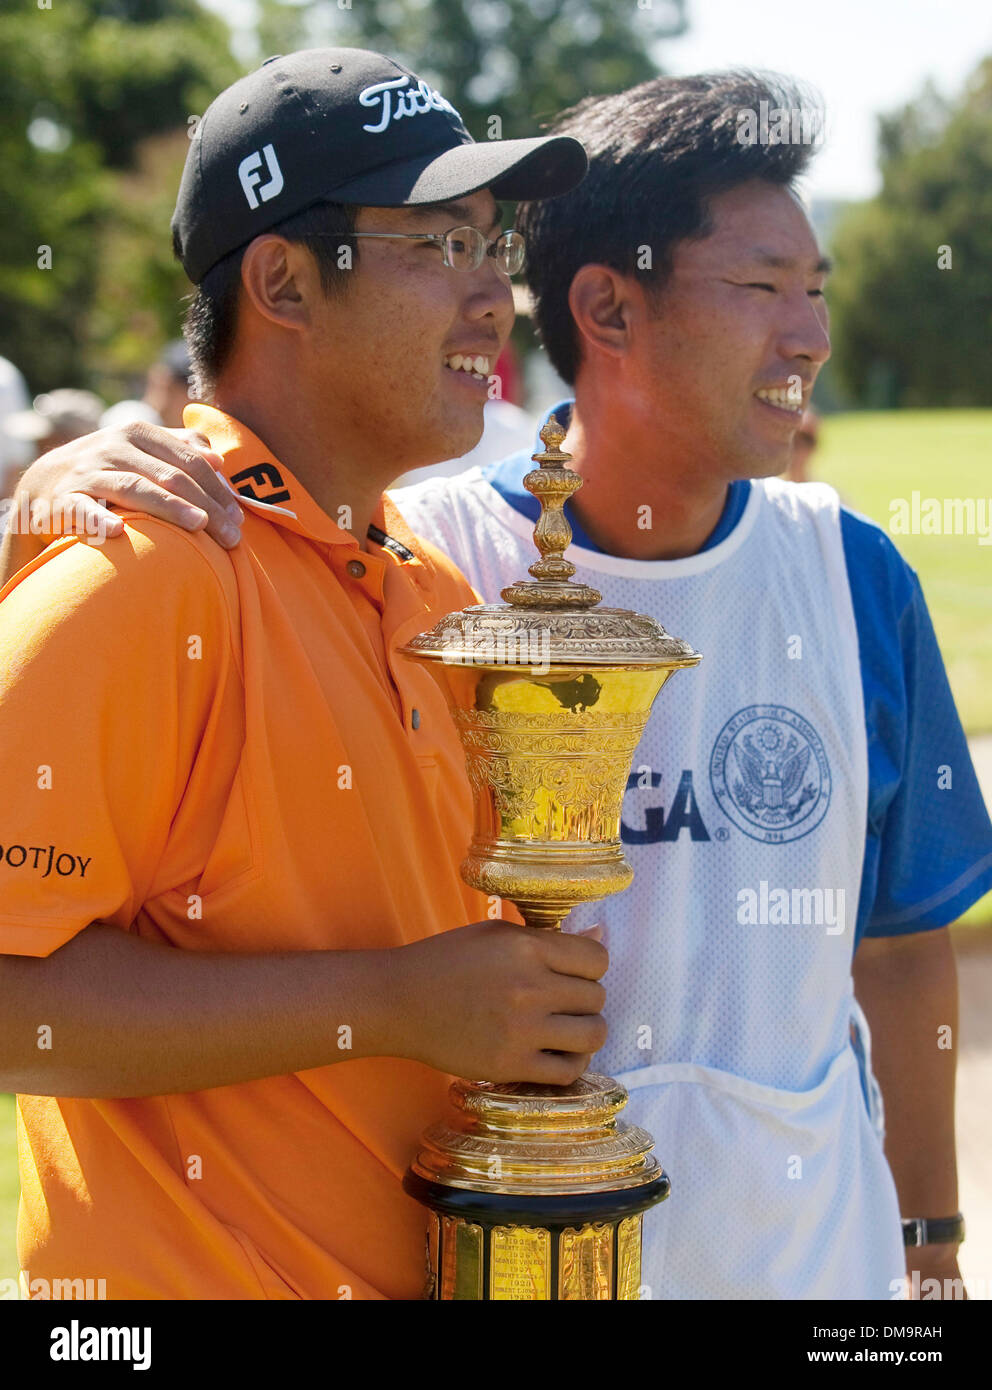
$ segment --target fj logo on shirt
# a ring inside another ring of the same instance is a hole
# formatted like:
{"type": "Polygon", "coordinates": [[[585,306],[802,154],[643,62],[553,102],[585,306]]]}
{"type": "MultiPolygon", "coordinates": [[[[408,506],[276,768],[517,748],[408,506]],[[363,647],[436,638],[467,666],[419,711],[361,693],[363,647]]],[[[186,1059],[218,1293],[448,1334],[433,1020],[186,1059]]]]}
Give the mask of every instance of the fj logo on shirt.
{"type": "Polygon", "coordinates": [[[371,85],[361,92],[358,99],[363,106],[380,108],[380,118],[377,124],[366,124],[361,128],[368,133],[382,133],[391,121],[396,121],[406,116],[412,117],[435,110],[450,112],[461,123],[460,114],[439,92],[431,88],[421,78],[415,87],[408,87],[411,79],[409,75],[371,85]]]}
{"type": "Polygon", "coordinates": [[[264,202],[271,200],[282,191],[284,184],[283,176],[272,143],[264,145],[261,152],[255,150],[241,161],[238,168],[238,175],[249,206],[253,210],[258,208],[260,200],[264,202]],[[260,171],[264,154],[268,177],[268,181],[262,185],[260,171]]]}
{"type": "Polygon", "coordinates": [[[272,463],[263,462],[244,469],[231,476],[231,481],[241,496],[269,505],[277,505],[290,500],[290,492],[285,487],[282,475],[272,463]],[[256,484],[260,487],[268,487],[273,490],[265,492],[257,491],[256,484]]]}
{"type": "Polygon", "coordinates": [[[83,878],[93,856],[84,858],[73,853],[61,851],[56,845],[40,846],[12,844],[8,846],[0,846],[0,861],[14,869],[26,868],[30,871],[38,872],[44,880],[54,871],[57,876],[68,877],[77,873],[83,878]]]}

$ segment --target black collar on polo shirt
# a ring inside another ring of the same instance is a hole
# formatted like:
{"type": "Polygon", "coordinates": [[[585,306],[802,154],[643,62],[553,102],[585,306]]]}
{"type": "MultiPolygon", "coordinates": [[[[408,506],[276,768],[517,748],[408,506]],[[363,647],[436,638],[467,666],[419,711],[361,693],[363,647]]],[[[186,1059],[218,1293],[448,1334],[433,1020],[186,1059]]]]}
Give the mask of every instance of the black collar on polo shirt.
{"type": "Polygon", "coordinates": [[[367,532],[367,538],[375,543],[397,555],[404,561],[413,561],[418,558],[415,554],[398,540],[390,536],[379,527],[371,523],[367,532]]]}

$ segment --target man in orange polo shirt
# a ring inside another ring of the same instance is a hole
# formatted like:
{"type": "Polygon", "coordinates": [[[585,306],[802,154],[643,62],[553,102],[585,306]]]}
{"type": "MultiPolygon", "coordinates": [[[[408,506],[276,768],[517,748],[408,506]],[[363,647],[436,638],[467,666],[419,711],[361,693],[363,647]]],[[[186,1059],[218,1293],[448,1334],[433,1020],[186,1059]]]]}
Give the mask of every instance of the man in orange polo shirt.
{"type": "Polygon", "coordinates": [[[570,138],[474,144],[450,104],[402,67],[377,54],[339,48],[274,58],[212,103],[191,146],[173,225],[177,253],[199,289],[189,318],[213,371],[185,422],[208,437],[223,484],[245,513],[237,550],[132,513],[120,537],[101,546],[64,538],[11,580],[0,608],[0,1088],[18,1091],[22,1197],[18,1248],[27,1292],[40,1294],[57,1280],[103,1280],[108,1298],[416,1298],[422,1289],[424,1215],[399,1186],[421,1128],[443,1112],[447,1072],[559,1083],[578,1077],[602,1041],[604,949],[589,938],[547,935],[487,916],[489,903],[463,886],[458,873],[472,818],[462,756],[442,698],[429,674],[396,653],[405,640],[476,596],[447,559],[410,533],[381,491],[401,471],[466,451],[481,434],[488,373],[512,325],[509,276],[521,258],[514,235],[498,235],[496,198],[554,196],[583,176],[584,152],[570,138]]]}

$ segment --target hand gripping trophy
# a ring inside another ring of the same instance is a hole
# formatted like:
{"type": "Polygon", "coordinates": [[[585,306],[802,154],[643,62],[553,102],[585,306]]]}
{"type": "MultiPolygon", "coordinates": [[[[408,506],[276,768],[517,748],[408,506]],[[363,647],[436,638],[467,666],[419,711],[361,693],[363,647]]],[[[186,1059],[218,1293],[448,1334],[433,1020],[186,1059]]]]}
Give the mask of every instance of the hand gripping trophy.
{"type": "MultiPolygon", "coordinates": [[[[646,615],[599,606],[601,594],[572,580],[576,568],[562,555],[572,537],[562,506],[583,483],[560,448],[565,433],[552,415],[539,436],[545,445],[523,483],[543,507],[533,535],[541,558],[528,568],[534,582],[520,581],[501,591],[505,603],[478,605],[450,614],[404,647],[404,655],[427,663],[443,689],[463,745],[476,808],[473,840],[460,872],[470,886],[515,903],[528,925],[556,931],[573,906],[625,890],[634,877],[620,843],[621,804],[632,760],[656,695],[674,670],[697,664],[701,656],[646,615]]],[[[403,1186],[428,1208],[428,1296],[440,1300],[631,1300],[639,1297],[642,1214],[668,1195],[670,1182],[651,1152],[653,1141],[645,1131],[617,1120],[628,1098],[623,1087],[608,1077],[588,1072],[570,1086],[456,1081],[450,1093],[456,1114],[428,1129],[403,1186]]]]}

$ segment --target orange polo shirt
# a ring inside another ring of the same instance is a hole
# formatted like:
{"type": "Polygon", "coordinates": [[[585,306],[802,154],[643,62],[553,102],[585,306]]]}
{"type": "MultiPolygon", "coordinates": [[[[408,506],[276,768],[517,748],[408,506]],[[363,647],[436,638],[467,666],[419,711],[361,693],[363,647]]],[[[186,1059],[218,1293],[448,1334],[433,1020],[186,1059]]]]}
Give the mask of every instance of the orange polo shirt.
{"type": "MultiPolygon", "coordinates": [[[[96,919],[181,950],[249,952],[394,948],[487,915],[487,901],[463,886],[457,870],[470,836],[471,804],[463,757],[442,697],[428,672],[395,650],[446,612],[479,600],[467,582],[441,553],[413,537],[387,498],[380,504],[369,554],[327,517],[257,437],[213,407],[193,406],[184,421],[206,433],[246,506],[242,541],[234,551],[151,518],[129,514],[124,536],[99,545],[64,538],[20,572],[0,595],[0,953],[47,956],[96,919]]],[[[417,1298],[423,1290],[425,1217],[399,1184],[423,1126],[445,1113],[447,1077],[407,1060],[370,1058],[196,1093],[121,1100],[18,1098],[21,1198],[18,1257],[27,1278],[105,1279],[109,1298],[417,1298]]]]}

